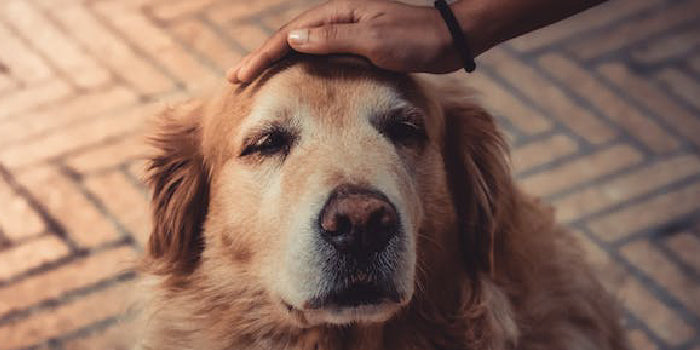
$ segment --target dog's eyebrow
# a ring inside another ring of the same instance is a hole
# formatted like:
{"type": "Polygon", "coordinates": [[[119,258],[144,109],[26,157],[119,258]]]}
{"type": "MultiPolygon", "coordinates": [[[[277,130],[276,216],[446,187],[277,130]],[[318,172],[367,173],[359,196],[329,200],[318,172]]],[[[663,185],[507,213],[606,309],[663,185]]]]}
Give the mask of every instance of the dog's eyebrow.
{"type": "Polygon", "coordinates": [[[423,122],[423,117],[424,113],[418,108],[413,106],[407,105],[403,105],[379,112],[372,115],[370,119],[373,124],[381,124],[392,121],[408,121],[420,124],[424,123],[423,122]]]}

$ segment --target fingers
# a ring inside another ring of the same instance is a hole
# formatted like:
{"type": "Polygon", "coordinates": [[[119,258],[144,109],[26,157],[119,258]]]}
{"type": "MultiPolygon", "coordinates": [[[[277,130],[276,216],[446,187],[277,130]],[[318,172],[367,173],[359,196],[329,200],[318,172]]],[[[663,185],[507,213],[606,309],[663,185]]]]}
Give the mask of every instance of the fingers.
{"type": "Polygon", "coordinates": [[[300,52],[317,54],[336,53],[344,53],[365,54],[368,50],[367,37],[363,35],[361,25],[354,24],[330,24],[314,28],[291,30],[287,37],[288,44],[295,50],[300,52]]]}
{"type": "Polygon", "coordinates": [[[311,9],[305,12],[291,21],[281,28],[259,48],[246,56],[238,65],[228,70],[227,77],[230,81],[235,83],[242,82],[249,82],[253,79],[268,66],[281,58],[291,50],[287,40],[288,33],[294,29],[316,27],[328,23],[342,23],[353,22],[355,17],[353,4],[349,2],[328,2],[311,9]]]}

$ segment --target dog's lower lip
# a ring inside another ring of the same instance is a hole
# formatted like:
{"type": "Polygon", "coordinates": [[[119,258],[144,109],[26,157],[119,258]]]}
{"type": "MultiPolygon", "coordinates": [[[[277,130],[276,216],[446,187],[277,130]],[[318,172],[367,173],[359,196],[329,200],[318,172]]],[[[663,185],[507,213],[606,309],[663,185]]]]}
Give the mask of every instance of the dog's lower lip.
{"type": "Polygon", "coordinates": [[[401,299],[397,292],[381,287],[374,283],[355,283],[340,290],[332,292],[322,296],[310,300],[304,303],[304,309],[340,308],[387,304],[400,303],[401,299]]]}

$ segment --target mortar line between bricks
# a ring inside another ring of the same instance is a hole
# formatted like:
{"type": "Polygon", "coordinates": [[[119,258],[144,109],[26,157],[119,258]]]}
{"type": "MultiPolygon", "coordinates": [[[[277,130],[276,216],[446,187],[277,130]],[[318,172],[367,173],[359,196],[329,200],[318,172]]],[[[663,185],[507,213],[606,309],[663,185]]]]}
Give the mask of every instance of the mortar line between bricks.
{"type": "MultiPolygon", "coordinates": [[[[242,55],[246,55],[247,51],[240,43],[229,36],[222,28],[211,21],[209,17],[202,13],[193,18],[200,20],[202,24],[213,31],[215,35],[219,38],[225,43],[227,47],[232,49],[235,52],[242,55]]],[[[233,65],[234,61],[230,64],[233,65]]]]}
{"type": "MultiPolygon", "coordinates": [[[[605,216],[622,210],[658,197],[669,192],[686,188],[691,185],[700,183],[700,174],[696,173],[668,184],[654,188],[654,189],[648,192],[629,199],[582,216],[576,219],[564,223],[568,225],[576,225],[588,221],[593,221],[605,216]]],[[[640,169],[628,169],[630,174],[640,169]]],[[[546,201],[551,202],[556,201],[545,196],[546,201]]],[[[565,195],[561,195],[556,199],[561,199],[565,195]]],[[[606,180],[601,180],[600,183],[606,182],[606,180]]]]}
{"type": "Polygon", "coordinates": [[[11,169],[14,171],[21,172],[43,163],[54,163],[61,162],[70,157],[77,156],[87,151],[94,149],[95,146],[107,146],[134,134],[139,132],[135,129],[134,129],[102,139],[102,140],[78,147],[60,154],[36,160],[11,169]]]}
{"type": "MultiPolygon", "coordinates": [[[[203,7],[195,11],[188,12],[184,14],[180,14],[176,16],[168,18],[165,22],[174,22],[182,20],[189,17],[196,17],[200,15],[217,6],[219,6],[225,2],[225,0],[215,0],[210,4],[203,7]]],[[[153,13],[154,9],[159,7],[164,4],[169,2],[172,0],[155,0],[149,4],[144,6],[143,10],[147,10],[153,13]]]]}
{"type": "MultiPolygon", "coordinates": [[[[676,139],[683,141],[678,147],[684,147],[695,146],[688,140],[677,132],[669,123],[647,107],[641,104],[635,99],[626,94],[617,86],[609,81],[609,79],[599,73],[596,68],[601,65],[589,65],[582,63],[566,52],[562,52],[561,54],[565,59],[569,59],[578,64],[585,69],[590,76],[614,94],[615,98],[619,99],[636,109],[645,117],[656,123],[664,131],[668,133],[676,139]]],[[[654,83],[653,79],[644,79],[651,85],[659,90],[663,95],[668,97],[668,94],[663,93],[664,90],[654,83]]],[[[631,134],[627,137],[635,138],[631,134]]]]}
{"type": "MultiPolygon", "coordinates": [[[[538,175],[567,164],[569,162],[581,159],[607,151],[615,147],[626,146],[630,146],[628,144],[614,139],[589,149],[578,149],[577,152],[562,156],[558,158],[516,173],[514,175],[517,181],[523,180],[526,178],[538,175]]],[[[523,147],[541,141],[536,139],[527,144],[520,147],[523,147]]],[[[644,162],[647,157],[643,157],[642,161],[644,162]]]]}
{"type": "Polygon", "coordinates": [[[690,225],[700,213],[700,209],[697,209],[684,214],[678,215],[673,219],[662,223],[649,226],[629,233],[623,237],[622,237],[609,243],[618,247],[621,247],[632,242],[644,239],[658,239],[672,236],[677,231],[690,226],[690,225]]]}
{"type": "MultiPolygon", "coordinates": [[[[148,107],[148,105],[136,102],[129,102],[98,113],[88,114],[80,118],[71,121],[45,130],[32,136],[2,144],[0,144],[0,147],[10,147],[17,144],[30,142],[44,138],[52,133],[52,132],[76,125],[83,124],[87,121],[96,120],[102,118],[111,117],[118,113],[126,113],[135,111],[139,109],[148,107]]],[[[161,99],[161,101],[153,102],[154,105],[159,103],[165,105],[163,100],[171,98],[180,92],[176,88],[175,90],[164,92],[153,97],[157,99],[161,99]]],[[[43,112],[43,110],[39,110],[35,112],[43,112]]],[[[74,99],[76,96],[72,96],[74,99]]]]}
{"type": "MultiPolygon", "coordinates": [[[[682,57],[675,57],[663,60],[657,63],[653,63],[641,62],[637,59],[626,56],[622,59],[629,61],[627,63],[631,69],[632,69],[636,72],[640,72],[644,73],[649,72],[656,72],[663,69],[672,68],[680,70],[684,70],[689,57],[697,54],[700,48],[700,45],[682,54],[682,57]]],[[[685,73],[692,75],[696,75],[694,71],[692,72],[685,71],[685,73]]],[[[620,63],[620,61],[611,61],[611,63],[620,63]]],[[[603,64],[608,62],[606,60],[603,64]]]]}
{"type": "MultiPolygon", "coordinates": [[[[665,95],[673,102],[680,105],[682,109],[685,109],[692,113],[689,114],[695,114],[696,116],[700,114],[700,108],[695,106],[689,102],[684,98],[677,93],[674,89],[667,89],[660,89],[663,91],[669,91],[665,95]]],[[[673,67],[673,69],[677,70],[686,77],[691,80],[695,83],[700,86],[700,80],[698,80],[696,74],[689,72],[685,66],[680,66],[678,67],[673,67]]],[[[669,86],[669,84],[660,80],[656,78],[656,74],[660,73],[659,71],[655,71],[653,77],[650,77],[650,79],[657,87],[658,85],[665,86],[669,86]]],[[[663,69],[667,69],[665,66],[663,69]]],[[[700,43],[698,46],[700,47],[700,43]]]]}
{"type": "MultiPolygon", "coordinates": [[[[17,117],[18,114],[28,114],[41,112],[52,108],[56,105],[67,103],[82,96],[88,91],[77,91],[73,90],[68,94],[59,98],[34,105],[12,113],[4,117],[0,117],[0,123],[4,123],[13,118],[17,117]]],[[[115,85],[111,83],[95,87],[90,90],[90,92],[94,92],[107,91],[110,87],[114,87],[115,85]]],[[[59,81],[54,79],[38,83],[35,83],[27,88],[34,88],[52,81],[59,81]]]]}
{"type": "Polygon", "coordinates": [[[7,183],[9,187],[13,189],[15,193],[26,200],[29,207],[35,212],[36,212],[46,225],[47,229],[60,238],[66,244],[70,251],[76,252],[78,246],[74,240],[68,235],[66,228],[62,225],[58,219],[52,216],[47,208],[38,200],[22,185],[18,182],[9,170],[5,168],[4,164],[0,163],[0,177],[7,183]]]}
{"type": "Polygon", "coordinates": [[[74,171],[61,163],[56,163],[55,166],[59,169],[60,173],[66,176],[77,188],[84,198],[88,200],[99,213],[108,220],[121,236],[122,239],[126,239],[133,246],[135,241],[134,234],[127,229],[113,214],[104,204],[101,199],[96,196],[89,190],[86,187],[83,180],[83,176],[79,173],[74,171]]]}
{"type": "Polygon", "coordinates": [[[97,66],[109,73],[108,83],[124,84],[128,85],[109,65],[105,64],[104,60],[96,55],[93,55],[91,51],[82,42],[82,41],[72,35],[63,24],[55,18],[53,14],[38,6],[27,1],[33,7],[35,11],[47,19],[47,22],[51,24],[56,28],[58,33],[60,33],[68,39],[76,47],[79,52],[95,62],[97,66]]]}
{"type": "Polygon", "coordinates": [[[78,259],[81,259],[91,254],[95,254],[107,250],[125,246],[133,247],[131,241],[125,238],[109,241],[92,248],[78,248],[75,252],[54,260],[43,263],[4,280],[0,280],[0,288],[4,288],[9,287],[13,284],[38,275],[43,274],[49,271],[69,264],[78,259]]]}
{"type": "MultiPolygon", "coordinates": [[[[584,234],[584,236],[605,252],[616,264],[621,266],[628,272],[648,291],[660,302],[666,305],[672,313],[680,316],[685,321],[689,323],[688,326],[693,327],[695,330],[700,329],[696,315],[689,314],[685,308],[677,303],[664,291],[661,295],[658,294],[659,290],[651,290],[645,282],[644,276],[641,276],[641,271],[637,269],[619,254],[618,247],[614,247],[604,242],[595,235],[591,233],[585,225],[580,225],[575,227],[584,234]]],[[[637,317],[627,308],[624,309],[639,322],[640,327],[661,349],[668,349],[673,348],[668,344],[654,333],[647,323],[637,317]]],[[[692,337],[687,343],[693,343],[696,337],[692,337]]],[[[685,344],[680,345],[682,348],[685,344]]]]}
{"type": "Polygon", "coordinates": [[[119,165],[115,170],[117,170],[124,174],[127,179],[134,185],[144,197],[145,199],[149,200],[150,192],[147,187],[145,183],[146,179],[139,179],[133,176],[133,175],[128,169],[129,163],[126,162],[119,165]]]}
{"type": "Polygon", "coordinates": [[[10,350],[41,350],[42,346],[50,346],[48,347],[62,346],[62,342],[86,336],[94,332],[105,329],[113,325],[118,324],[122,317],[121,315],[113,315],[68,333],[50,338],[42,342],[29,346],[12,349],[10,350]]]}
{"type": "Polygon", "coordinates": [[[36,46],[23,35],[19,29],[15,27],[12,23],[8,22],[4,16],[0,16],[0,25],[4,25],[12,35],[13,35],[29,49],[36,56],[41,59],[42,63],[50,69],[54,76],[62,80],[68,84],[73,92],[81,92],[82,90],[67,74],[60,69],[42,52],[36,49],[36,46]]]}
{"type": "MultiPolygon", "coordinates": [[[[640,162],[617,170],[613,172],[607,173],[601,176],[569,186],[562,190],[542,197],[549,201],[556,201],[572,194],[596,185],[603,184],[616,178],[625,176],[631,174],[636,171],[653,165],[657,163],[673,159],[680,156],[687,155],[692,155],[688,151],[676,152],[659,157],[650,158],[644,159],[640,162]]],[[[697,177],[699,173],[695,173],[672,182],[673,183],[677,183],[692,179],[697,177]]],[[[668,185],[660,187],[660,188],[664,188],[668,185]]]]}
{"type": "MultiPolygon", "coordinates": [[[[638,47],[646,45],[653,41],[662,40],[664,36],[679,33],[683,30],[693,26],[697,22],[698,17],[691,19],[687,19],[680,23],[673,24],[668,28],[653,34],[644,36],[645,37],[632,43],[625,44],[619,47],[615,48],[597,56],[596,56],[582,60],[588,63],[595,64],[624,56],[629,57],[630,53],[638,47]]],[[[568,50],[563,50],[563,52],[571,52],[568,50]]],[[[683,6],[682,4],[676,6],[683,6]]]]}
{"type": "Polygon", "coordinates": [[[630,63],[634,66],[642,67],[653,70],[667,66],[669,63],[672,64],[681,60],[688,55],[693,53],[697,49],[698,45],[696,44],[692,47],[686,48],[685,51],[675,54],[680,56],[673,56],[664,58],[656,62],[644,62],[634,58],[633,55],[637,50],[646,49],[652,44],[669,40],[665,37],[686,33],[685,32],[696,30],[697,24],[692,22],[688,23],[682,23],[663,31],[649,37],[645,37],[640,41],[632,44],[623,50],[627,51],[624,56],[628,57],[630,63]]]}
{"type": "MultiPolygon", "coordinates": [[[[565,37],[558,39],[553,42],[531,50],[522,51],[523,54],[529,54],[538,55],[546,51],[558,51],[560,52],[567,51],[569,44],[578,42],[588,37],[595,37],[597,34],[609,31],[619,25],[623,25],[637,21],[641,18],[660,13],[666,9],[673,1],[665,1],[646,9],[640,10],[617,19],[609,23],[593,28],[588,28],[571,34],[565,37]]],[[[674,0],[676,4],[682,2],[674,0]]]]}
{"type": "Polygon", "coordinates": [[[571,89],[569,85],[565,84],[545,70],[538,64],[536,57],[519,57],[517,52],[515,52],[511,49],[505,49],[510,53],[521,60],[525,64],[534,70],[539,76],[558,88],[561,93],[573,103],[590,113],[594,116],[599,118],[605,125],[615,130],[618,134],[615,139],[625,141],[636,148],[643,154],[647,156],[658,153],[654,152],[651,148],[640,140],[631,135],[622,125],[611,120],[606,113],[571,89]]]}
{"type": "Polygon", "coordinates": [[[697,270],[692,266],[688,264],[684,261],[678,258],[677,254],[674,254],[666,245],[662,240],[666,240],[672,236],[679,234],[681,232],[677,232],[672,234],[667,237],[652,237],[651,243],[663,254],[665,258],[671,261],[678,266],[684,275],[690,276],[691,279],[700,284],[700,271],[697,270]]]}
{"type": "Polygon", "coordinates": [[[520,90],[516,88],[510,83],[497,74],[489,66],[482,66],[481,71],[487,76],[500,85],[505,91],[513,96],[527,107],[539,113],[550,122],[553,124],[553,129],[565,135],[573,140],[581,151],[586,150],[593,145],[580,135],[573,131],[559,120],[553,117],[551,113],[543,108],[538,104],[523,94],[520,90]]]}
{"type": "Polygon", "coordinates": [[[65,305],[78,301],[85,296],[103,291],[121,283],[134,280],[137,273],[133,270],[128,270],[78,288],[66,291],[62,293],[58,296],[40,300],[31,305],[17,309],[12,309],[0,315],[0,327],[6,326],[34,316],[38,313],[50,311],[65,305]]]}
{"type": "Polygon", "coordinates": [[[140,58],[148,64],[156,71],[162,74],[171,81],[177,90],[185,90],[185,84],[168,70],[160,64],[148,53],[133,43],[130,39],[108,20],[104,18],[100,12],[96,10],[90,5],[95,3],[86,4],[86,11],[94,17],[97,22],[101,24],[111,33],[117,38],[121,40],[127,47],[133,51],[134,55],[140,58]]]}
{"type": "MultiPolygon", "coordinates": [[[[547,130],[530,134],[516,135],[519,136],[516,141],[510,144],[510,150],[512,151],[517,150],[547,139],[557,136],[563,136],[569,139],[568,135],[567,135],[554,127],[547,130]]],[[[570,140],[575,143],[578,149],[579,145],[576,140],[570,140]]]]}
{"type": "Polygon", "coordinates": [[[142,13],[145,18],[156,24],[158,28],[162,29],[165,34],[186,53],[190,55],[196,62],[204,67],[216,75],[220,75],[222,81],[225,79],[223,71],[209,58],[181,40],[179,36],[173,33],[172,27],[177,25],[177,23],[167,23],[152,16],[152,14],[144,9],[142,9],[142,13]]]}

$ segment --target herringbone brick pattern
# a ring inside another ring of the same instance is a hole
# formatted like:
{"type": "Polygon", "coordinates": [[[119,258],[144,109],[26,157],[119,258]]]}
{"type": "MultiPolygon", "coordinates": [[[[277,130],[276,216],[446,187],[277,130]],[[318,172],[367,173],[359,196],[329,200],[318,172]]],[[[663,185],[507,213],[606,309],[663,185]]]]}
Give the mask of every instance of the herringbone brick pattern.
{"type": "MultiPolygon", "coordinates": [[[[0,350],[39,349],[124,349],[119,320],[125,311],[120,303],[136,276],[128,266],[142,248],[149,226],[147,191],[139,180],[145,151],[140,136],[147,117],[166,102],[181,99],[222,81],[224,70],[264,40],[271,31],[314,2],[302,0],[4,0],[0,2],[0,350]]],[[[700,19],[700,0],[614,0],[565,22],[505,44],[480,58],[478,73],[467,77],[480,92],[482,100],[498,117],[510,140],[514,170],[522,187],[555,205],[558,217],[578,235],[606,284],[624,303],[626,323],[634,349],[700,350],[700,19]]]]}

